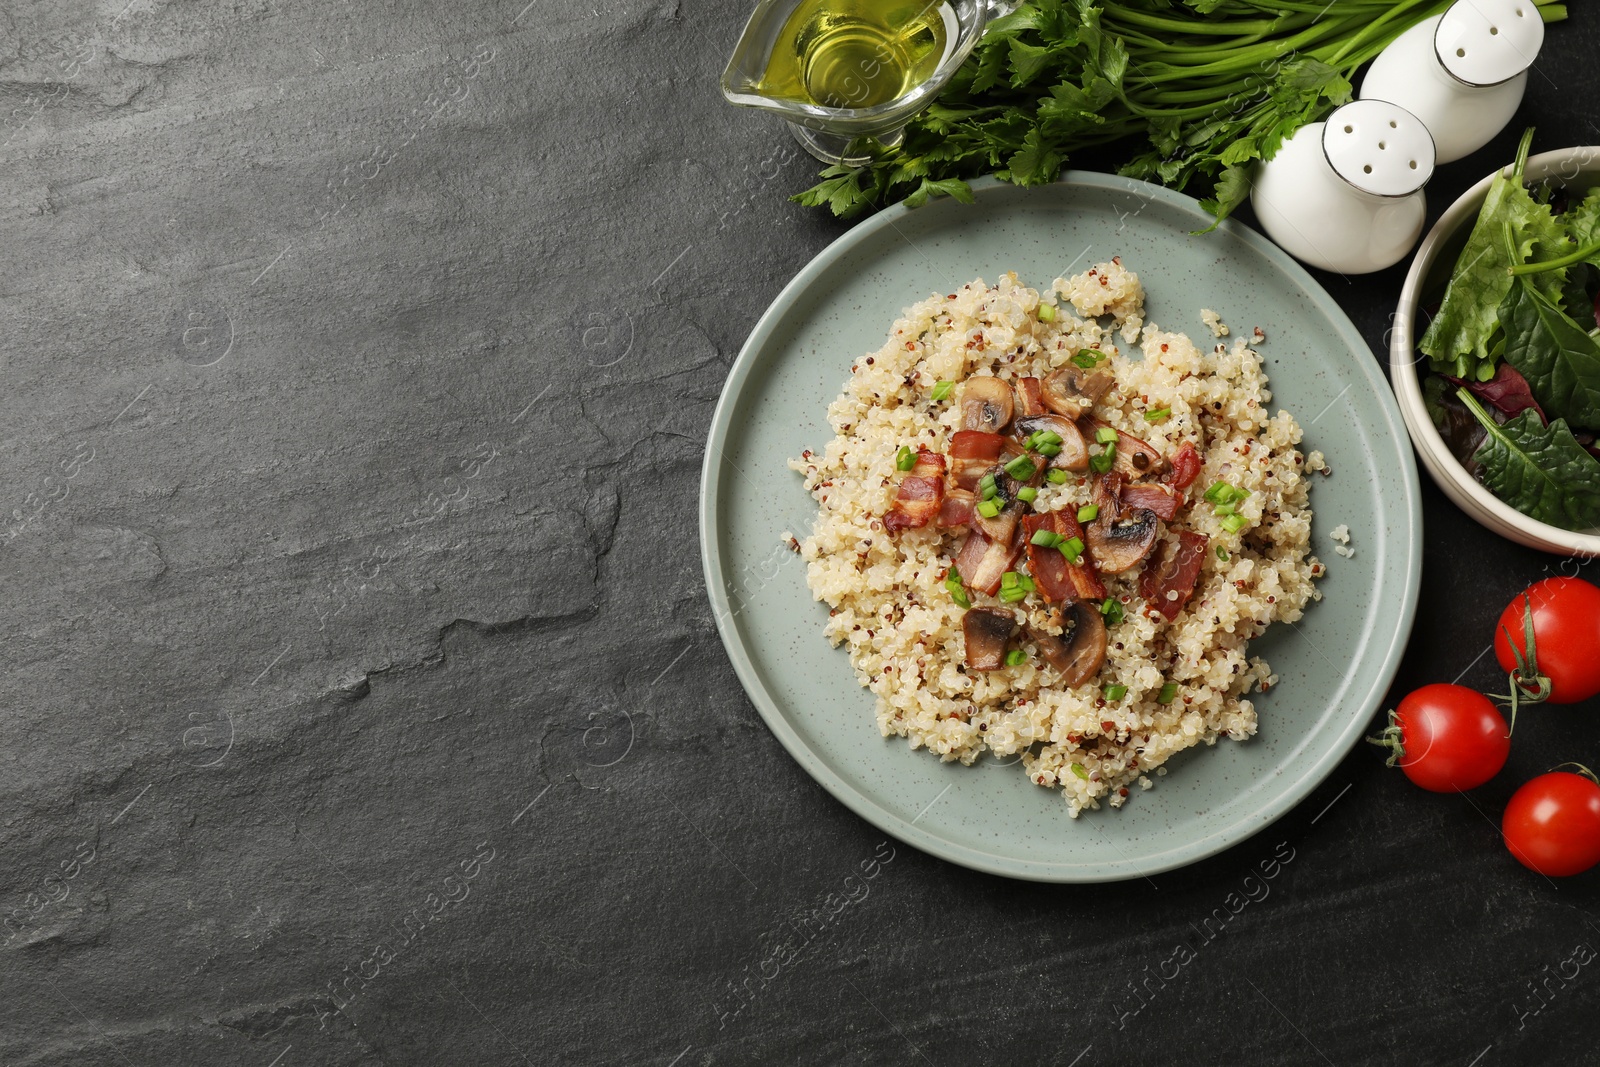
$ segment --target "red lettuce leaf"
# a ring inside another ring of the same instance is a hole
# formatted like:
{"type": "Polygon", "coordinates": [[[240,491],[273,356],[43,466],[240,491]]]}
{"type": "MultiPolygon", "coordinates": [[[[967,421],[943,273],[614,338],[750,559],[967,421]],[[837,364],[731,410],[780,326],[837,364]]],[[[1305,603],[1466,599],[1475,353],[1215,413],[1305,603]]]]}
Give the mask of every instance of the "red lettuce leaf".
{"type": "Polygon", "coordinates": [[[1450,376],[1444,376],[1458,386],[1465,386],[1471,393],[1509,418],[1513,418],[1524,410],[1532,409],[1539,417],[1542,424],[1548,425],[1548,418],[1533,396],[1529,384],[1522,374],[1508,362],[1502,360],[1498,365],[1494,378],[1487,382],[1466,381],[1450,376]]]}

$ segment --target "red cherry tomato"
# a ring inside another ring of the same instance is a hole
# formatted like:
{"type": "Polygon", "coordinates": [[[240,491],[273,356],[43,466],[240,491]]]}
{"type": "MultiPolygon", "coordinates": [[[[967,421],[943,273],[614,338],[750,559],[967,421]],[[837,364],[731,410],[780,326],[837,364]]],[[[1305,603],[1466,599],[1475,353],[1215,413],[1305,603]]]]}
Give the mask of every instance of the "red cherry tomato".
{"type": "Polygon", "coordinates": [[[1576,875],[1600,863],[1600,784],[1581,774],[1556,771],[1532,779],[1513,795],[1505,811],[1501,828],[1508,849],[1525,866],[1550,878],[1576,875]]]}
{"type": "Polygon", "coordinates": [[[1600,692],[1600,589],[1587,581],[1565,576],[1546,579],[1532,585],[1507,606],[1497,623],[1494,640],[1496,657],[1503,671],[1517,672],[1517,653],[1527,654],[1525,639],[1525,610],[1531,609],[1534,637],[1533,673],[1519,675],[1524,694],[1541,674],[1550,680],[1550,703],[1565,704],[1586,700],[1600,692]]]}
{"type": "Polygon", "coordinates": [[[1371,742],[1393,749],[1390,765],[1398,764],[1412,783],[1434,792],[1457,792],[1477,787],[1492,778],[1504,766],[1510,750],[1509,732],[1503,716],[1488,698],[1474,690],[1451,684],[1428,684],[1407,695],[1390,716],[1390,727],[1371,742]]]}

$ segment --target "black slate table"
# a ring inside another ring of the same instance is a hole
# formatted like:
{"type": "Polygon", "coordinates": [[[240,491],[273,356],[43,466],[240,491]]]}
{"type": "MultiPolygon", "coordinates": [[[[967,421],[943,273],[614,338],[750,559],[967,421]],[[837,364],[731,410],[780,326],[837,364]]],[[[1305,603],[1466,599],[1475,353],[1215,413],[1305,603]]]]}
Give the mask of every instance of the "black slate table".
{"type": "MultiPolygon", "coordinates": [[[[729,362],[771,297],[845,225],[785,200],[815,175],[775,119],[724,105],[714,82],[747,11],[735,0],[500,0],[458,4],[22,0],[0,10],[0,439],[5,447],[0,752],[0,1064],[622,1064],[1430,1064],[1595,1063],[1600,972],[1572,960],[1600,945],[1596,873],[1553,884],[1519,868],[1497,843],[1497,815],[1516,783],[1561,760],[1600,760],[1598,704],[1525,713],[1507,772],[1469,797],[1421,794],[1363,745],[1299,809],[1245,845],[1171,875],[1101,887],[1049,887],[985,877],[895,845],[825,794],[784,754],[743,695],[715,633],[697,555],[695,519],[702,441],[729,362]]],[[[1487,634],[1503,603],[1541,574],[1595,572],[1510,545],[1465,519],[1424,477],[1426,561],[1421,611],[1394,694],[1431,680],[1498,685],[1487,634]]],[[[1518,123],[1471,160],[1442,169],[1429,190],[1434,214],[1510,152],[1523,122],[1538,124],[1540,148],[1600,142],[1600,18],[1582,5],[1550,34],[1518,123]]],[[[1323,281],[1381,354],[1402,270],[1323,281]]]]}

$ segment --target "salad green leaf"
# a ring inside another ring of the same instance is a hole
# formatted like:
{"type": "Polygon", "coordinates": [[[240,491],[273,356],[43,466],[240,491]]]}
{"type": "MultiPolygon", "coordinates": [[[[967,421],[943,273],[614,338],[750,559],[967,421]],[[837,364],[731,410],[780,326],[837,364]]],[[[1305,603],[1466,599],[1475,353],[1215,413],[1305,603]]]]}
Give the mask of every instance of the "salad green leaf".
{"type": "Polygon", "coordinates": [[[1541,275],[1525,275],[1514,279],[1509,293],[1498,309],[1498,319],[1507,332],[1504,358],[1524,376],[1541,407],[1552,417],[1562,417],[1584,429],[1600,429],[1600,343],[1583,329],[1554,302],[1531,283],[1541,275]]]}
{"type": "MultiPolygon", "coordinates": [[[[1600,241],[1600,186],[1590,190],[1584,200],[1570,209],[1565,217],[1568,232],[1577,247],[1591,246],[1600,241]]],[[[1588,258],[1586,261],[1600,268],[1600,253],[1588,258]]]]}
{"type": "MultiPolygon", "coordinates": [[[[1509,268],[1538,254],[1538,259],[1559,256],[1570,248],[1570,238],[1548,204],[1537,203],[1522,182],[1533,129],[1524,134],[1514,166],[1495,175],[1475,224],[1457,262],[1439,310],[1418,346],[1432,358],[1433,369],[1465,378],[1476,373],[1475,368],[1458,366],[1458,357],[1466,357],[1475,364],[1489,361],[1490,341],[1500,324],[1499,308],[1513,287],[1509,268]],[[1509,248],[1505,235],[1508,228],[1513,236],[1509,248]]],[[[1560,301],[1566,272],[1554,269],[1534,276],[1534,285],[1552,301],[1560,301]]]]}
{"type": "Polygon", "coordinates": [[[1496,497],[1534,519],[1568,529],[1588,529],[1600,525],[1600,463],[1579,444],[1564,420],[1557,419],[1544,427],[1531,408],[1499,426],[1463,387],[1456,395],[1486,429],[1488,437],[1473,458],[1479,466],[1479,479],[1496,497]]]}

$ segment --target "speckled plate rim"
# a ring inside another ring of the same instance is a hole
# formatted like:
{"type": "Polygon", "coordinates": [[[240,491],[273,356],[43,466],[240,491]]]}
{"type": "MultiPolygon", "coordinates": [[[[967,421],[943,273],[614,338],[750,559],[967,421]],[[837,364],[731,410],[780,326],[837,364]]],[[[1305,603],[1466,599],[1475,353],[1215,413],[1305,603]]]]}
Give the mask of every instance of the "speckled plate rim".
{"type": "MultiPolygon", "coordinates": [[[[873,801],[827,765],[801,738],[766,685],[733,626],[716,521],[724,495],[720,471],[738,402],[789,306],[861,244],[915,210],[896,203],[846,232],[824,249],[783,288],[757,322],[733,364],[712,417],[703,458],[699,507],[700,543],[704,577],[718,632],[739,680],[764,722],[794,760],[833,796],[866,821],[910,846],[970,869],[1006,877],[1050,883],[1102,883],[1147,876],[1182,867],[1217,854],[1255,835],[1291,810],[1321,784],[1357,742],[1397,672],[1416,617],[1421,578],[1422,513],[1416,464],[1399,406],[1376,358],[1354,360],[1392,438],[1408,445],[1400,450],[1402,483],[1412,536],[1398,549],[1404,560],[1405,588],[1395,626],[1384,648],[1363,645],[1366,655],[1382,657],[1364,693],[1353,703],[1344,727],[1309,766],[1250,816],[1234,819],[1180,846],[1142,857],[1123,857],[1092,864],[1023,860],[987,852],[943,838],[873,801]]],[[[1257,232],[1230,219],[1222,228],[1242,241],[1306,293],[1350,352],[1371,352],[1369,347],[1339,305],[1297,262],[1257,232]]],[[[1149,183],[1098,172],[1067,171],[1057,184],[1160,200],[1192,217],[1200,230],[1212,220],[1195,199],[1149,183]]],[[[976,202],[970,210],[982,211],[989,190],[1017,188],[991,177],[971,183],[976,202]]]]}

